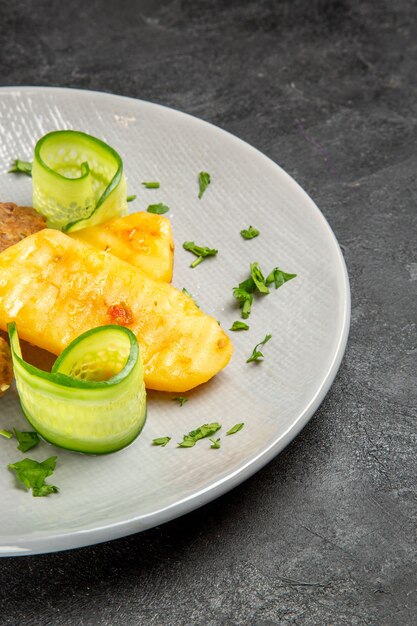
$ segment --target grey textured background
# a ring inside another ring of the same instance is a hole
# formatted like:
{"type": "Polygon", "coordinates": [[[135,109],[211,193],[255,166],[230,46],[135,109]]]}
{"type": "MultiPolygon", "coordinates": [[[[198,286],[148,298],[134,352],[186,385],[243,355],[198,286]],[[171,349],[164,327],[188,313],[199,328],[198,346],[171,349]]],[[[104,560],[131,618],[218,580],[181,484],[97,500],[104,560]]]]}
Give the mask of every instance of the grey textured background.
{"type": "Polygon", "coordinates": [[[179,625],[270,626],[278,624],[326,625],[361,624],[403,625],[417,623],[415,546],[416,408],[417,182],[417,5],[411,0],[386,1],[358,0],[217,1],[189,0],[50,3],[0,0],[0,85],[57,85],[108,91],[162,103],[211,121],[254,145],[284,167],[313,197],[333,227],[345,254],[352,286],[352,328],[344,363],[329,395],[309,425],[286,451],[250,480],[210,505],[166,525],[135,536],[94,547],[54,555],[0,560],[0,625],[179,625]]]}

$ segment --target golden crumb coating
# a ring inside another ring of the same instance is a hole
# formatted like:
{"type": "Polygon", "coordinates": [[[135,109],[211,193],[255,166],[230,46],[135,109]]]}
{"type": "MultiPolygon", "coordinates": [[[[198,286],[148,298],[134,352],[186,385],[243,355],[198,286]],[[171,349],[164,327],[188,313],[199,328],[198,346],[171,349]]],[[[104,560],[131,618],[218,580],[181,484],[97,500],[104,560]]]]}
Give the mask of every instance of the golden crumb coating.
{"type": "Polygon", "coordinates": [[[0,252],[24,238],[42,229],[46,228],[46,221],[44,217],[39,214],[31,207],[19,206],[11,202],[3,203],[0,202],[0,252]]]}

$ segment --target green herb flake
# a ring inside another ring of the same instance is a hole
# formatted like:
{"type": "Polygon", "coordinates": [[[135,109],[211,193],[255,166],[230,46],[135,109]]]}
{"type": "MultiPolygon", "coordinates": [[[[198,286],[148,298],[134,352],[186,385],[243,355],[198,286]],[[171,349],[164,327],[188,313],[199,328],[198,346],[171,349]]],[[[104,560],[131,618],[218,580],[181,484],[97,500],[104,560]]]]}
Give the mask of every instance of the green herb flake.
{"type": "Polygon", "coordinates": [[[221,447],[220,442],[220,438],[216,439],[210,438],[210,440],[212,443],[213,444],[209,447],[212,449],[219,449],[221,447]]]}
{"type": "Polygon", "coordinates": [[[53,485],[46,484],[44,479],[53,474],[56,466],[57,457],[53,456],[42,462],[38,462],[28,458],[22,460],[8,465],[8,468],[16,474],[16,478],[25,485],[28,490],[32,489],[32,495],[35,497],[43,497],[59,491],[57,487],[53,485]]]}
{"type": "Polygon", "coordinates": [[[247,279],[239,284],[239,286],[233,289],[233,296],[237,299],[242,312],[242,318],[247,319],[251,312],[251,307],[253,303],[253,294],[257,288],[254,280],[252,276],[247,279]]]}
{"type": "Polygon", "coordinates": [[[244,229],[240,231],[241,236],[246,240],[250,240],[260,235],[260,231],[256,229],[252,226],[250,225],[248,229],[244,229]]]}
{"type": "Polygon", "coordinates": [[[255,262],[250,264],[250,270],[252,279],[255,285],[258,292],[265,295],[269,293],[269,289],[265,283],[265,279],[262,272],[259,263],[255,262]]]}
{"type": "Polygon", "coordinates": [[[298,274],[292,274],[284,272],[277,267],[275,267],[267,277],[265,281],[266,285],[275,284],[275,288],[277,289],[290,280],[296,277],[298,274]]]}
{"type": "Polygon", "coordinates": [[[218,423],[209,423],[202,426],[190,432],[183,437],[183,441],[178,444],[178,447],[193,447],[198,440],[214,435],[222,426],[218,423]]]}
{"type": "Polygon", "coordinates": [[[238,321],[234,321],[230,330],[233,331],[238,331],[245,330],[249,330],[249,325],[248,325],[244,322],[238,321]]]}
{"type": "Polygon", "coordinates": [[[196,306],[199,308],[200,308],[199,304],[196,301],[192,294],[184,287],[182,290],[183,293],[191,298],[196,306]]]}
{"type": "Polygon", "coordinates": [[[126,200],[128,201],[126,202],[131,202],[135,200],[137,196],[137,195],[134,194],[134,195],[127,196],[126,200]]]}
{"type": "Polygon", "coordinates": [[[249,293],[254,293],[256,290],[256,285],[252,277],[249,277],[249,278],[239,284],[239,288],[249,293]]]}
{"type": "Polygon", "coordinates": [[[226,435],[231,435],[236,433],[243,429],[244,425],[244,423],[237,423],[228,431],[227,431],[226,435]]]}
{"type": "Polygon", "coordinates": [[[15,436],[19,443],[18,448],[21,452],[26,452],[34,447],[39,444],[40,440],[38,434],[35,432],[24,432],[14,429],[15,436]]]}
{"type": "Polygon", "coordinates": [[[268,287],[274,282],[276,289],[283,285],[286,282],[296,277],[296,274],[291,274],[284,272],[278,268],[274,268],[265,279],[258,262],[250,263],[250,277],[233,289],[233,296],[237,300],[242,311],[242,318],[246,320],[251,312],[251,307],[253,303],[253,293],[257,292],[263,295],[270,293],[268,287]]]}
{"type": "Polygon", "coordinates": [[[8,172],[11,173],[21,173],[31,177],[32,173],[32,163],[27,161],[19,160],[21,159],[17,159],[13,162],[12,166],[8,172]]]}
{"type": "Polygon", "coordinates": [[[190,267],[193,268],[200,264],[205,258],[212,256],[217,256],[218,250],[196,245],[195,243],[190,241],[190,242],[183,242],[183,248],[198,257],[193,263],[191,263],[190,267]]]}
{"type": "Polygon", "coordinates": [[[178,402],[181,408],[187,401],[188,403],[188,398],[186,397],[175,397],[171,400],[178,402]]]}
{"type": "Polygon", "coordinates": [[[160,187],[160,183],[158,182],[142,182],[142,185],[147,189],[159,189],[160,187]]]}
{"type": "Polygon", "coordinates": [[[185,436],[184,435],[183,441],[178,443],[178,447],[183,448],[187,448],[195,446],[196,442],[193,438],[185,436]]]}
{"type": "Polygon", "coordinates": [[[157,446],[165,447],[168,444],[171,439],[171,437],[166,436],[164,437],[157,438],[152,441],[152,445],[157,446]]]}
{"type": "Polygon", "coordinates": [[[198,178],[199,182],[199,191],[198,198],[201,199],[208,186],[211,182],[211,177],[209,173],[201,171],[198,178]]]}
{"type": "Polygon", "coordinates": [[[148,205],[147,212],[155,214],[160,215],[167,213],[170,209],[168,206],[163,204],[164,203],[161,203],[157,204],[148,205]]]}
{"type": "Polygon", "coordinates": [[[0,429],[0,436],[2,436],[7,439],[9,439],[13,438],[13,433],[5,429],[0,429]]]}
{"type": "Polygon", "coordinates": [[[239,286],[239,287],[233,289],[233,295],[237,300],[241,309],[242,319],[247,319],[251,312],[251,307],[253,302],[253,298],[252,294],[248,292],[244,289],[239,286]]]}
{"type": "Polygon", "coordinates": [[[267,334],[264,339],[263,341],[258,344],[257,344],[253,350],[252,355],[247,359],[246,363],[248,363],[258,361],[264,358],[263,352],[259,351],[259,347],[263,346],[270,340],[272,336],[271,334],[267,334]]]}
{"type": "Polygon", "coordinates": [[[197,440],[208,437],[216,433],[222,426],[218,423],[209,423],[202,426],[188,433],[188,436],[193,438],[193,439],[197,440]]]}

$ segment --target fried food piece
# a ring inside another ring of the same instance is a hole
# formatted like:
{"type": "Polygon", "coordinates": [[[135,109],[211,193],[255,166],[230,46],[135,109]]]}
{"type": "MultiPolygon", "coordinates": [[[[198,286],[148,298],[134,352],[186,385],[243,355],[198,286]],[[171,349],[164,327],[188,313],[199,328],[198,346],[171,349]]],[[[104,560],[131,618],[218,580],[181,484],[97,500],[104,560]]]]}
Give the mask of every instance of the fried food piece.
{"type": "Polygon", "coordinates": [[[152,279],[170,282],[172,278],[174,245],[170,220],[162,216],[145,212],[138,212],[127,216],[112,219],[98,225],[82,229],[68,234],[73,238],[90,244],[99,249],[109,253],[141,269],[152,279]]]}
{"type": "MultiPolygon", "coordinates": [[[[47,372],[50,372],[57,356],[22,339],[20,339],[20,345],[23,359],[27,362],[36,367],[47,372]]],[[[0,339],[2,338],[9,346],[8,332],[0,329],[0,339]]]]}
{"type": "Polygon", "coordinates": [[[39,214],[31,207],[19,206],[11,202],[0,203],[0,252],[24,238],[42,229],[46,228],[46,221],[44,217],[39,214]]]}
{"type": "Polygon", "coordinates": [[[0,396],[3,396],[4,394],[9,388],[12,382],[13,374],[11,355],[9,346],[6,340],[2,337],[0,337],[0,396]]]}
{"type": "Polygon", "coordinates": [[[109,324],[119,324],[129,327],[138,338],[145,369],[145,383],[149,389],[180,392],[186,391],[210,379],[227,365],[233,351],[231,341],[213,317],[206,315],[198,308],[190,297],[165,282],[152,280],[141,270],[113,256],[55,230],[45,229],[27,238],[0,254],[0,327],[5,329],[8,322],[15,321],[21,338],[58,355],[76,337],[86,330],[109,324]]]}

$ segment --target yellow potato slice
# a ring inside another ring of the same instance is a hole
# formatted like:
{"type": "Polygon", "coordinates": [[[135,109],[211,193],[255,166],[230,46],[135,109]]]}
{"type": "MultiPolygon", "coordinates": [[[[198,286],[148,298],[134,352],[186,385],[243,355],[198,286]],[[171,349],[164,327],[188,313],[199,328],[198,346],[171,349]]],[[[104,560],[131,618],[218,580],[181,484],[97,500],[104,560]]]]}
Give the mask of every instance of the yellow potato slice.
{"type": "Polygon", "coordinates": [[[227,365],[233,350],[232,343],[214,318],[203,313],[187,295],[164,282],[151,279],[141,270],[104,252],[97,250],[58,231],[45,229],[28,237],[0,253],[0,327],[5,329],[8,322],[16,321],[20,338],[57,355],[77,336],[87,330],[98,326],[115,323],[127,326],[137,335],[145,367],[145,384],[151,389],[180,392],[188,390],[208,380],[227,365]]]}
{"type": "Polygon", "coordinates": [[[172,280],[174,245],[170,220],[162,216],[145,212],[139,212],[123,217],[113,219],[99,225],[79,230],[69,234],[72,238],[88,243],[99,249],[107,252],[141,269],[151,278],[168,282],[172,280]]]}

